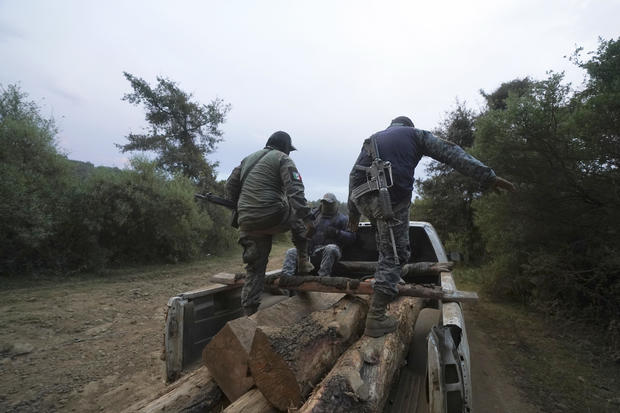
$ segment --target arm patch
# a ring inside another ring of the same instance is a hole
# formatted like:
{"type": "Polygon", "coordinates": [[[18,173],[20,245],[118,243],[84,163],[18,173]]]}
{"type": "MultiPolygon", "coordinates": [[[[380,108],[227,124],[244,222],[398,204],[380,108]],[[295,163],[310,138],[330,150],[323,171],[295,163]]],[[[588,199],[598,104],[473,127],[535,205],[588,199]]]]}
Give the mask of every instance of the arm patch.
{"type": "Polygon", "coordinates": [[[290,177],[291,175],[291,180],[294,182],[302,182],[302,178],[296,168],[290,167],[289,166],[290,177]]]}

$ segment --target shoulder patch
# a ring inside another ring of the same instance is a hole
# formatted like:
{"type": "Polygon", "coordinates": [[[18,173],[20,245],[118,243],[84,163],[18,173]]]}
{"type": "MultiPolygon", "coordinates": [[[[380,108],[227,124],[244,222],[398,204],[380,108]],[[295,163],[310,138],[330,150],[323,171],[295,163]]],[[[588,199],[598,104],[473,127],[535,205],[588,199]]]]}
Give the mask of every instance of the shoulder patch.
{"type": "Polygon", "coordinates": [[[298,171],[297,172],[296,168],[290,167],[289,169],[292,181],[301,182],[302,182],[302,178],[298,171]]]}

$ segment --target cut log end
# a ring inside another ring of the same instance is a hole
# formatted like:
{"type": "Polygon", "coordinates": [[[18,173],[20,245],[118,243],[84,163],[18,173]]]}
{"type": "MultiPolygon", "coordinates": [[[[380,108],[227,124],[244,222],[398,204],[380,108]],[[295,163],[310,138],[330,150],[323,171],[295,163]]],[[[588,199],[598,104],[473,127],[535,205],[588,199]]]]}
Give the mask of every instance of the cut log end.
{"type": "Polygon", "coordinates": [[[295,407],[299,406],[302,400],[301,391],[297,383],[295,375],[289,366],[283,358],[277,356],[278,353],[274,351],[271,341],[262,329],[258,328],[255,334],[251,352],[252,356],[249,362],[252,373],[256,381],[261,381],[261,390],[268,393],[266,396],[271,403],[280,410],[286,410],[291,404],[295,407]]]}

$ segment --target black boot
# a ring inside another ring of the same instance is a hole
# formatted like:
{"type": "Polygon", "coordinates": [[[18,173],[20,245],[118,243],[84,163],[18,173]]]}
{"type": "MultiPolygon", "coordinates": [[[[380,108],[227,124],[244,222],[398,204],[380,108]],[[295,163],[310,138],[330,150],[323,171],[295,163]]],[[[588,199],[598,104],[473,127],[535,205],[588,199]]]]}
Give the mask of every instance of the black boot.
{"type": "Polygon", "coordinates": [[[394,297],[375,291],[373,295],[367,316],[364,334],[371,337],[380,337],[386,334],[394,332],[398,326],[398,321],[394,318],[385,314],[387,306],[392,300],[394,297]]]}
{"type": "Polygon", "coordinates": [[[253,304],[255,305],[247,306],[243,307],[244,314],[247,318],[248,317],[257,312],[260,304],[253,304]]]}

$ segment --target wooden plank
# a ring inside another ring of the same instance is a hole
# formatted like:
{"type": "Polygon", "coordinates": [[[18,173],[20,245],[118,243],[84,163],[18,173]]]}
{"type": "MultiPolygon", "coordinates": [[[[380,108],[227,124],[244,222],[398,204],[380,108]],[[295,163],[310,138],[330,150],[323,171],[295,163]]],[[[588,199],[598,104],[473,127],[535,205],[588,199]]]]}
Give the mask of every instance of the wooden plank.
{"type": "Polygon", "coordinates": [[[222,393],[213,380],[211,375],[206,367],[202,367],[183,377],[169,387],[165,393],[156,399],[151,401],[141,401],[131,406],[124,411],[127,413],[166,413],[173,412],[196,413],[208,411],[220,411],[223,397],[222,393]]]}
{"type": "MultiPolygon", "coordinates": [[[[211,282],[216,283],[227,285],[243,285],[245,277],[245,274],[241,273],[227,273],[224,272],[213,275],[210,279],[211,282]]],[[[265,273],[266,276],[277,276],[281,275],[282,269],[270,271],[265,273]]]]}
{"type": "Polygon", "coordinates": [[[233,403],[223,410],[223,413],[274,413],[279,412],[267,400],[259,390],[255,388],[247,392],[233,403]]]}

